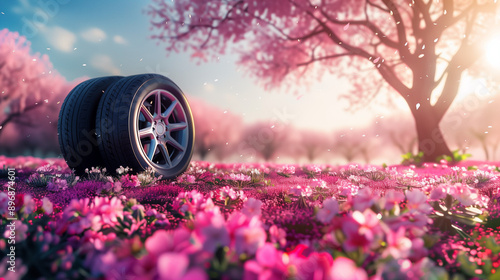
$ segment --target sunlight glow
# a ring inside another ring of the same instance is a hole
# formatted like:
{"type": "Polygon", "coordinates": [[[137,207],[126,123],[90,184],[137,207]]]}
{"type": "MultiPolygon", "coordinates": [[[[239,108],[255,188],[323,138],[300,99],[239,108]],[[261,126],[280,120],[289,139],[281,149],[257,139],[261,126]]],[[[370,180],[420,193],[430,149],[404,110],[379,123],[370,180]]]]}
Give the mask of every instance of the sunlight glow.
{"type": "Polygon", "coordinates": [[[492,38],[490,41],[489,40],[485,46],[485,59],[493,66],[500,68],[500,37],[494,37],[496,38],[492,38]]]}

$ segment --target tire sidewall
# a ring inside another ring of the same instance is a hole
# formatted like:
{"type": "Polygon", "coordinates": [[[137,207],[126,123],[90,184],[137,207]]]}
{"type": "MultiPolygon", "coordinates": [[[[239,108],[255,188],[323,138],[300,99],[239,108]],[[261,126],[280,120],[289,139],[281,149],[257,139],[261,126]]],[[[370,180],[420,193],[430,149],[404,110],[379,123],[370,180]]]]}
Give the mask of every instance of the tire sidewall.
{"type": "Polygon", "coordinates": [[[194,140],[195,134],[192,113],[186,98],[179,87],[169,79],[165,77],[159,76],[146,81],[138,88],[133,97],[128,115],[129,139],[136,160],[143,169],[146,169],[152,167],[156,173],[168,177],[174,177],[185,171],[189,165],[193,152],[194,140]],[[188,125],[188,134],[187,147],[184,155],[180,162],[175,167],[167,169],[158,166],[150,161],[143,150],[138,134],[138,113],[147,95],[154,90],[166,90],[176,97],[183,109],[186,116],[186,121],[188,125]]]}

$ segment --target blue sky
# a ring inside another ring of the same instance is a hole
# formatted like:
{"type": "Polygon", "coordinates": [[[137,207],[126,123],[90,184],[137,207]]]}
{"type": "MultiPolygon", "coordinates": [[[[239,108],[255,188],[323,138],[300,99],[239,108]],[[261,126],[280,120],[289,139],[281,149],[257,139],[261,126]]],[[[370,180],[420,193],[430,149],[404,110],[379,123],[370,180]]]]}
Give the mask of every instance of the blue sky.
{"type": "Polygon", "coordinates": [[[297,88],[300,98],[284,90],[266,91],[235,65],[236,57],[231,54],[221,57],[219,61],[198,65],[191,61],[188,54],[175,53],[167,57],[165,50],[150,39],[149,17],[143,12],[150,1],[124,0],[117,1],[105,0],[98,1],[54,0],[31,1],[25,0],[3,1],[0,10],[1,27],[16,31],[25,36],[31,41],[33,51],[48,55],[55,68],[69,80],[85,76],[89,78],[110,75],[128,75],[151,72],[155,72],[167,76],[179,85],[188,96],[195,96],[221,108],[242,116],[245,122],[250,123],[258,120],[275,119],[279,120],[285,114],[289,116],[288,121],[299,127],[328,131],[340,128],[363,126],[373,123],[376,116],[387,114],[387,108],[380,100],[355,113],[347,112],[348,102],[339,100],[334,92],[343,93],[347,88],[345,83],[327,77],[325,82],[315,84],[309,88],[297,88]]]}

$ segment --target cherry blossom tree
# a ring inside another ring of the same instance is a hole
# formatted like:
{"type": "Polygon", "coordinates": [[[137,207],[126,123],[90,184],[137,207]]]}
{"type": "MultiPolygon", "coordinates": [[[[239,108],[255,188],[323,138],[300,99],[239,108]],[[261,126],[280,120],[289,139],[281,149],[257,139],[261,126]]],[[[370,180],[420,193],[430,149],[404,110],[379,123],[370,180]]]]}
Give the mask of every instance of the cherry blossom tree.
{"type": "Polygon", "coordinates": [[[230,48],[240,55],[239,63],[259,80],[268,86],[279,86],[285,81],[295,83],[306,76],[319,77],[328,72],[334,75],[348,77],[353,83],[351,93],[345,96],[354,104],[362,104],[371,99],[381,90],[394,90],[407,102],[413,116],[418,137],[418,150],[424,152],[424,161],[434,161],[439,155],[452,155],[438,125],[457,95],[461,79],[465,71],[480,58],[482,44],[496,32],[493,26],[497,0],[444,0],[440,1],[420,0],[281,0],[270,1],[248,0],[229,1],[203,0],[154,0],[147,10],[151,18],[154,39],[165,43],[167,53],[186,51],[202,61],[224,54],[230,48]]]}
{"type": "Polygon", "coordinates": [[[295,141],[294,147],[295,151],[298,155],[305,156],[310,163],[314,162],[318,158],[328,152],[329,146],[331,142],[331,137],[329,137],[328,133],[307,129],[297,130],[297,138],[295,141]]]}
{"type": "Polygon", "coordinates": [[[251,151],[265,160],[268,161],[275,159],[278,153],[286,150],[289,145],[289,134],[286,125],[271,123],[263,121],[252,124],[245,127],[242,138],[244,142],[249,148],[244,149],[248,151],[251,151]]]}
{"type": "Polygon", "coordinates": [[[189,99],[195,123],[195,131],[196,135],[195,144],[195,151],[204,161],[209,153],[214,152],[218,160],[222,160],[230,154],[241,136],[242,124],[241,118],[228,111],[209,104],[197,98],[191,97],[189,99]]]}
{"type": "Polygon", "coordinates": [[[414,129],[412,127],[412,119],[405,117],[390,117],[388,118],[381,119],[378,121],[380,124],[380,135],[386,139],[386,143],[392,144],[397,150],[401,154],[411,153],[414,154],[415,152],[417,141],[417,136],[414,129]]]}
{"type": "Polygon", "coordinates": [[[36,126],[39,128],[46,126],[36,122],[43,121],[47,119],[41,107],[48,107],[51,105],[49,109],[52,120],[52,124],[57,123],[57,118],[58,108],[71,87],[62,76],[57,73],[53,68],[47,56],[38,54],[31,55],[30,44],[25,37],[21,36],[16,32],[11,32],[4,28],[0,33],[0,137],[7,125],[14,124],[24,128],[32,126],[36,126]]]}
{"type": "Polygon", "coordinates": [[[351,162],[360,155],[360,150],[361,142],[360,144],[361,137],[358,133],[353,131],[349,129],[342,129],[334,132],[333,149],[334,153],[340,155],[347,163],[351,162]]]}

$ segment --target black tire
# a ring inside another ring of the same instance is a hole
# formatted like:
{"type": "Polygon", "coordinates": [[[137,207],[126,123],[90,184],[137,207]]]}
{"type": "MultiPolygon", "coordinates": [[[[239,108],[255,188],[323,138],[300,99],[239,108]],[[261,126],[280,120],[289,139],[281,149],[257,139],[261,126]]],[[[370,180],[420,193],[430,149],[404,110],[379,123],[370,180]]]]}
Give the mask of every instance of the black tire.
{"type": "Polygon", "coordinates": [[[97,143],[96,132],[95,128],[96,114],[100,99],[109,86],[124,77],[116,76],[91,79],[83,82],[77,85],[67,96],[64,101],[59,114],[58,125],[58,138],[61,151],[64,158],[70,168],[75,170],[76,174],[80,175],[84,174],[85,169],[95,166],[104,166],[97,143]]]}
{"type": "Polygon", "coordinates": [[[108,170],[113,173],[120,166],[132,168],[135,173],[151,168],[158,174],[167,179],[175,178],[188,168],[193,152],[194,140],[194,124],[190,107],[180,88],[168,78],[155,74],[143,74],[124,78],[112,85],[101,100],[98,109],[96,121],[96,129],[98,136],[99,149],[108,170]]]}

